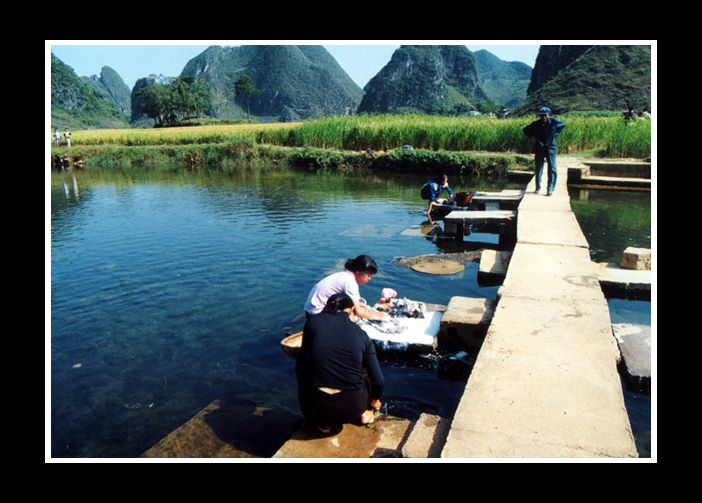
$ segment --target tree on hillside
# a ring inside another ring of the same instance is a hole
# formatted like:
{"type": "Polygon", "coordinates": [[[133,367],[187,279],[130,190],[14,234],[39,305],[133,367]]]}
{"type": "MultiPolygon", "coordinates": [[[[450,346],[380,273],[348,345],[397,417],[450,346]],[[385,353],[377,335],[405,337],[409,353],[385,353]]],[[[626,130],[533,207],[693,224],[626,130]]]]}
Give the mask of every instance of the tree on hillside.
{"type": "Polygon", "coordinates": [[[199,118],[202,114],[209,106],[211,93],[209,88],[205,85],[203,80],[195,82],[194,77],[188,76],[176,78],[171,85],[171,91],[172,106],[179,120],[194,117],[199,118]]]}
{"type": "Polygon", "coordinates": [[[209,107],[211,91],[202,80],[195,82],[193,77],[186,77],[171,79],[150,79],[149,85],[135,93],[138,100],[137,111],[146,115],[151,118],[159,125],[166,123],[174,123],[192,117],[200,117],[204,111],[209,107]]]}
{"type": "Polygon", "coordinates": [[[156,124],[161,125],[166,121],[166,117],[169,109],[168,104],[168,88],[163,79],[158,80],[153,76],[149,76],[147,85],[135,93],[136,100],[136,112],[141,113],[152,119],[156,124]]]}
{"type": "Polygon", "coordinates": [[[235,90],[236,96],[241,97],[246,100],[247,110],[247,119],[251,118],[250,117],[250,97],[256,95],[260,92],[255,86],[252,78],[246,74],[242,74],[235,83],[235,90]]]}

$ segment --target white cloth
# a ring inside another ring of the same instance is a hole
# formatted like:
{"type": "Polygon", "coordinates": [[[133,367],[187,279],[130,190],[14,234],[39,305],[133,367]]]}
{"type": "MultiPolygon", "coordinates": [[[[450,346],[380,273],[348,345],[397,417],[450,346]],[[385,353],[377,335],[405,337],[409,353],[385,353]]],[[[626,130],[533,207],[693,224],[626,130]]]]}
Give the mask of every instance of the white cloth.
{"type": "Polygon", "coordinates": [[[429,311],[425,318],[413,318],[397,317],[393,319],[395,325],[391,331],[383,331],[379,325],[365,320],[359,320],[358,324],[369,336],[369,337],[383,349],[393,349],[404,350],[410,345],[419,345],[429,347],[435,347],[436,343],[436,338],[440,328],[440,323],[443,313],[440,311],[429,311]]]}
{"type": "Polygon", "coordinates": [[[344,270],[330,275],[318,282],[312,289],[309,294],[304,308],[306,312],[313,314],[317,314],[322,311],[329,297],[337,293],[345,293],[354,300],[360,300],[360,293],[359,288],[352,271],[344,270]]]}

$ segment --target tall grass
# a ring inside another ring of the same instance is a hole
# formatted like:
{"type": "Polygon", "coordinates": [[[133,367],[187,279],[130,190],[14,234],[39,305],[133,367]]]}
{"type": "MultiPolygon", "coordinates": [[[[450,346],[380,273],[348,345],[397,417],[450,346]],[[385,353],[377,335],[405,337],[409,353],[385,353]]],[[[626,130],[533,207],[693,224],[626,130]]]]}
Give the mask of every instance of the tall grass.
{"type": "MultiPolygon", "coordinates": [[[[72,145],[107,145],[140,146],[235,143],[244,141],[288,147],[309,147],[327,149],[360,151],[373,150],[385,151],[411,145],[414,149],[508,153],[530,153],[533,143],[521,131],[533,118],[496,119],[483,117],[453,117],[418,115],[361,115],[348,117],[341,116],[327,117],[301,123],[229,125],[137,130],[111,130],[77,131],[72,134],[72,145]]],[[[575,153],[600,149],[608,156],[642,158],[651,156],[651,121],[640,120],[628,125],[619,117],[586,117],[571,116],[563,117],[566,127],[558,138],[559,153],[575,153]]]]}
{"type": "MultiPolygon", "coordinates": [[[[410,145],[414,148],[431,150],[530,153],[534,142],[523,134],[522,130],[534,118],[497,119],[482,117],[451,117],[416,115],[381,115],[376,116],[330,117],[303,123],[291,129],[283,130],[272,128],[259,132],[258,141],[294,147],[332,148],[342,150],[388,150],[410,145]]],[[[576,153],[603,148],[608,156],[642,158],[651,156],[651,121],[639,120],[627,126],[620,117],[568,117],[563,119],[567,126],[557,140],[560,153],[576,153]]]]}

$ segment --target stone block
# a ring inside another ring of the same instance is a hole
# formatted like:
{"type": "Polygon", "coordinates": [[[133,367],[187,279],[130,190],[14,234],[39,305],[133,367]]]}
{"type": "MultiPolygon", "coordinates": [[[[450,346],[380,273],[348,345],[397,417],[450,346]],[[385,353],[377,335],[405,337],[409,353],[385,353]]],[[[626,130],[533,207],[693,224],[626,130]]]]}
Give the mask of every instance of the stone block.
{"type": "Polygon", "coordinates": [[[406,441],[402,447],[401,453],[403,458],[439,458],[451,425],[451,420],[446,418],[442,418],[438,416],[422,413],[417,421],[414,425],[406,441]]]}
{"type": "Polygon", "coordinates": [[[632,247],[628,247],[623,254],[621,265],[622,269],[641,270],[651,270],[651,250],[649,249],[632,247]]]}
{"type": "Polygon", "coordinates": [[[621,355],[620,372],[625,382],[627,389],[637,394],[651,395],[651,326],[623,323],[612,325],[613,333],[617,341],[621,355]]]}
{"type": "Polygon", "coordinates": [[[485,337],[494,313],[495,301],[489,299],[460,297],[452,297],[446,310],[442,317],[437,338],[439,349],[459,349],[474,352],[479,350],[485,337]]]}
{"type": "Polygon", "coordinates": [[[488,286],[501,285],[506,275],[512,253],[507,251],[490,250],[486,249],[481,252],[480,264],[478,274],[478,284],[481,286],[488,286]]]}

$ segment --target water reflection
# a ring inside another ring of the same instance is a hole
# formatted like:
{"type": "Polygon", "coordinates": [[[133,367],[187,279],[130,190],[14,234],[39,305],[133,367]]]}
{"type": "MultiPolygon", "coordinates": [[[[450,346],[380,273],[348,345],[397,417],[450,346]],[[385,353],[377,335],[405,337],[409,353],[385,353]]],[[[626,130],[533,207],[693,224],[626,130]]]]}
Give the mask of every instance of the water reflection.
{"type": "Polygon", "coordinates": [[[644,191],[601,189],[584,189],[569,187],[572,208],[589,244],[592,259],[596,262],[607,262],[620,263],[623,252],[629,246],[644,248],[651,248],[651,191],[644,191]]]}

